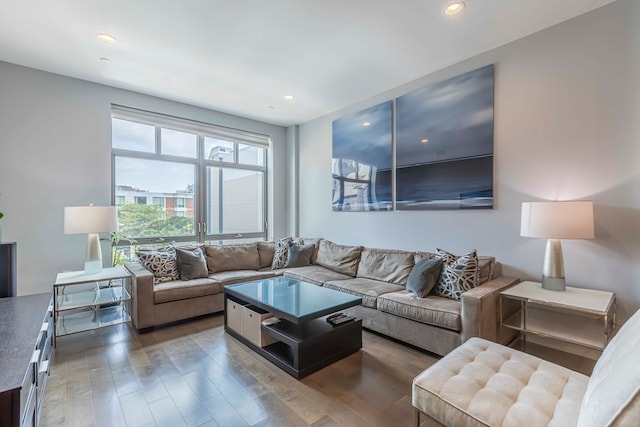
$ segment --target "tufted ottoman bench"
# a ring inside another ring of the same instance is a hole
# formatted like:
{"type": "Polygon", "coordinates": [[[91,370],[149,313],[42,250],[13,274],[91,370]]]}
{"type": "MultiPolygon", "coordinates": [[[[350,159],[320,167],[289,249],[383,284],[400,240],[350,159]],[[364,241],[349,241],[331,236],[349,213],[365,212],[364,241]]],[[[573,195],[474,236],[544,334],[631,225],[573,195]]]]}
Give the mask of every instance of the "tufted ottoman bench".
{"type": "Polygon", "coordinates": [[[598,361],[590,377],[525,353],[479,338],[472,338],[417,376],[413,382],[412,400],[415,411],[415,425],[419,426],[421,413],[448,427],[475,426],[515,426],[520,427],[553,426],[563,427],[640,426],[640,311],[631,317],[605,349],[598,361]]]}

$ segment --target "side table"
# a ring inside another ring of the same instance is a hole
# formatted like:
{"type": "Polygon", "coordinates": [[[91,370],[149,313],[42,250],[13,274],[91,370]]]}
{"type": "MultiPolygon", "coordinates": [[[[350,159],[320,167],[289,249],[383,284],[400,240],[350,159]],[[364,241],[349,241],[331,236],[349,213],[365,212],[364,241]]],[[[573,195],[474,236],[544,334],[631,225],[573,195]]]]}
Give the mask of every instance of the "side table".
{"type": "Polygon", "coordinates": [[[566,347],[579,349],[579,355],[588,358],[589,353],[598,356],[612,337],[614,331],[616,298],[613,292],[571,287],[567,287],[565,292],[542,289],[541,283],[526,281],[500,292],[499,308],[500,324],[500,342],[506,340],[503,333],[505,329],[517,332],[515,337],[509,344],[513,344],[520,340],[525,351],[529,335],[558,343],[555,347],[566,347]]]}
{"type": "Polygon", "coordinates": [[[130,321],[131,277],[128,271],[122,266],[103,269],[100,273],[86,274],[82,271],[58,273],[54,287],[54,347],[57,343],[57,337],[84,331],[100,328],[130,321]]]}

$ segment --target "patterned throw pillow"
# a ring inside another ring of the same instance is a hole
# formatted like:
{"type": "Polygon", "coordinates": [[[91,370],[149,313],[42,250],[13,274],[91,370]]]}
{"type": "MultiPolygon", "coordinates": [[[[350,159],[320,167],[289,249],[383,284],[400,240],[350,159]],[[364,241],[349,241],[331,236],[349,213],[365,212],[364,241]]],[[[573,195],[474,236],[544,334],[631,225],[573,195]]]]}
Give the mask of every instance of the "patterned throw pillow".
{"type": "Polygon", "coordinates": [[[140,263],[154,275],[154,284],[170,281],[177,280],[179,279],[179,275],[176,260],[175,249],[171,247],[164,250],[142,250],[136,251],[136,254],[140,263]]]}
{"type": "Polygon", "coordinates": [[[275,243],[274,250],[274,255],[271,267],[272,270],[284,268],[288,258],[289,244],[292,240],[291,236],[277,240],[275,243]]]}
{"type": "Polygon", "coordinates": [[[434,294],[455,300],[460,300],[462,293],[479,285],[479,266],[477,254],[475,249],[464,255],[459,257],[441,249],[437,249],[437,257],[443,260],[443,264],[442,269],[438,283],[434,289],[434,294]]]}

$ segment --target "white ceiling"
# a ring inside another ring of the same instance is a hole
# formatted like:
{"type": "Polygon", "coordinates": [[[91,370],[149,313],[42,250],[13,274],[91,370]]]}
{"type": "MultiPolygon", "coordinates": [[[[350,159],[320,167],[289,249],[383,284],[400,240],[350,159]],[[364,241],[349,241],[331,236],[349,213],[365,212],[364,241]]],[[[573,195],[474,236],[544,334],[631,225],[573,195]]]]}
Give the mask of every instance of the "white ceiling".
{"type": "Polygon", "coordinates": [[[441,11],[448,0],[93,0],[0,0],[0,60],[8,62],[282,125],[300,124],[372,96],[447,66],[517,39],[609,3],[614,0],[466,0],[467,10],[455,17],[446,17],[441,11]],[[97,32],[108,32],[119,40],[115,45],[106,45],[95,38],[97,32]],[[294,101],[285,101],[282,96],[289,93],[296,95],[294,101]],[[100,57],[110,58],[111,63],[101,62],[100,57]]]}

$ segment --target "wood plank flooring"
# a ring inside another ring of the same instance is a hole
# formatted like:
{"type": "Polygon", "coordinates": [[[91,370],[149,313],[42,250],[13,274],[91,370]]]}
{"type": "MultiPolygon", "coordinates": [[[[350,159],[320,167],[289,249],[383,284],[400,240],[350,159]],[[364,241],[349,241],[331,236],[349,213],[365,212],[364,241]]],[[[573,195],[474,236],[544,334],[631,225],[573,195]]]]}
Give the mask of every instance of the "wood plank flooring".
{"type": "Polygon", "coordinates": [[[364,331],[362,350],[299,381],[290,376],[224,332],[222,315],[215,315],[154,330],[144,334],[138,334],[126,324],[59,338],[46,389],[44,404],[40,420],[42,426],[220,426],[272,426],[276,427],[297,426],[412,426],[413,412],[411,401],[411,381],[420,372],[435,362],[438,357],[364,331]]]}

